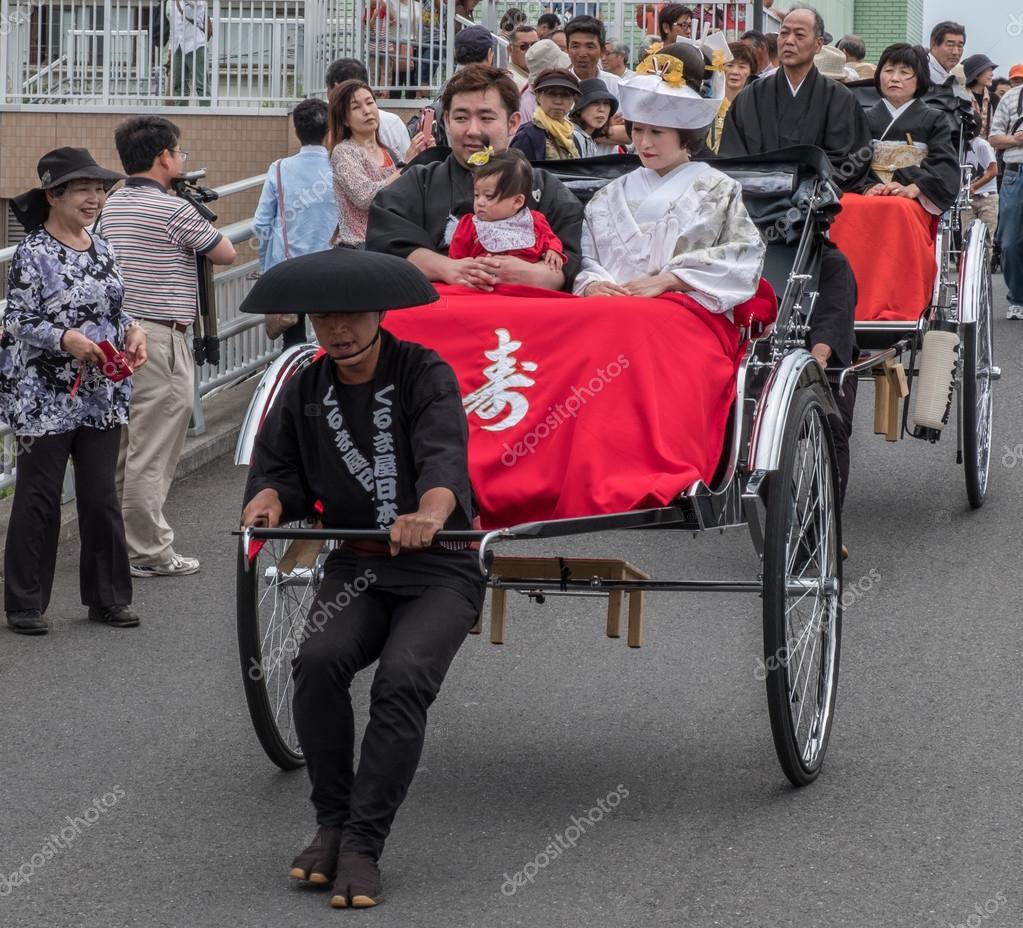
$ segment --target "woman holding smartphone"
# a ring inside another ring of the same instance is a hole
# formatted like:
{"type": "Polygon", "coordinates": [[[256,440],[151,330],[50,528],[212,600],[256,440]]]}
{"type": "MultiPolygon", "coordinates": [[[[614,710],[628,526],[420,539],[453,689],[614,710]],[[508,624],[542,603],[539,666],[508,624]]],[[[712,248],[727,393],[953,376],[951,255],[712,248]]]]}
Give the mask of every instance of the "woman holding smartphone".
{"type": "Polygon", "coordinates": [[[12,200],[12,208],[28,232],[12,258],[0,351],[0,415],[15,432],[17,451],[16,483],[5,553],[5,607],[8,625],[19,634],[44,635],[50,627],[44,617],[51,594],[60,523],[60,494],[68,458],[73,460],[81,542],[80,590],[90,618],[119,628],[139,625],[139,616],[130,608],[132,589],[122,516],[114,482],[122,427],[127,421],[132,379],[123,375],[146,362],[146,331],[122,310],[123,285],[110,244],[88,230],[98,216],[110,186],[124,176],[100,167],[85,149],[60,148],[40,158],[37,169],[42,185],[12,200]]]}
{"type": "Polygon", "coordinates": [[[381,143],[379,135],[379,113],[374,93],[367,84],[359,80],[348,80],[336,86],[329,94],[328,141],[338,215],[338,226],[331,243],[336,247],[364,249],[369,207],[378,190],[397,179],[402,168],[428,146],[426,134],[421,131],[415,135],[404,153],[392,152],[381,143]]]}

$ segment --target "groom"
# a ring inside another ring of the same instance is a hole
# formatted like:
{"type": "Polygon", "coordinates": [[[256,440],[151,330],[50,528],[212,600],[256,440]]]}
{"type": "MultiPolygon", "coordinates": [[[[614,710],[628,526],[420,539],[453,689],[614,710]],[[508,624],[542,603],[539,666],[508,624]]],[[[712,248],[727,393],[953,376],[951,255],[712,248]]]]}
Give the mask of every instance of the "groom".
{"type": "Polygon", "coordinates": [[[569,290],[580,267],[580,239],[583,210],[578,198],[546,171],[534,169],[533,194],[526,206],[541,213],[565,246],[566,264],[560,272],[507,255],[454,260],[446,255],[458,218],[473,211],[473,186],[467,159],[489,145],[499,152],[505,150],[519,123],[519,93],[508,73],[481,63],[460,68],[446,85],[442,97],[443,117],[452,152],[442,161],[412,166],[396,181],[380,190],[370,206],[366,248],[407,258],[431,280],[489,291],[499,284],[518,284],[557,290],[569,290]]]}

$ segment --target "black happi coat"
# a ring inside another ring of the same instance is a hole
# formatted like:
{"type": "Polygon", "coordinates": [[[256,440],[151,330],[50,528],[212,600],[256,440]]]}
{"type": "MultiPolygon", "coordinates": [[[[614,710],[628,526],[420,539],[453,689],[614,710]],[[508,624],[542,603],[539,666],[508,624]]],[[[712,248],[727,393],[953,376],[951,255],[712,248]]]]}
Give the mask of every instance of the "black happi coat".
{"type": "MultiPolygon", "coordinates": [[[[470,529],[477,513],[468,474],[467,452],[468,432],[458,384],[452,369],[435,352],[381,330],[381,352],[373,381],[360,385],[341,384],[331,359],[323,357],[293,377],[278,396],[256,439],[245,492],[246,503],[265,487],[276,490],[283,506],[282,523],[311,517],[318,502],[322,507],[321,521],[325,527],[388,529],[399,515],[415,512],[425,490],[444,486],[453,492],[457,505],[444,528],[459,530],[470,529]]],[[[343,562],[355,578],[370,570],[378,578],[372,585],[383,589],[443,586],[458,590],[477,606],[482,606],[483,584],[474,551],[448,551],[437,546],[425,551],[359,556],[344,548],[331,555],[332,563],[343,562]]]]}
{"type": "Polygon", "coordinates": [[[912,141],[927,144],[926,156],[921,166],[897,169],[892,178],[903,185],[916,184],[927,198],[943,211],[949,208],[957,198],[960,182],[960,168],[948,121],[944,114],[917,99],[892,122],[891,113],[882,99],[866,112],[873,139],[882,141],[905,142],[908,134],[912,141]]]}
{"type": "MultiPolygon", "coordinates": [[[[473,211],[473,190],[470,172],[450,154],[444,161],[412,166],[395,182],[381,189],[374,198],[369,210],[366,249],[392,254],[404,258],[419,247],[446,254],[454,227],[460,217],[473,211]]],[[[534,169],[534,193],[526,205],[544,215],[565,248],[564,289],[570,291],[581,264],[580,240],[583,214],[581,203],[561,182],[542,169],[534,169]]]]}
{"type": "Polygon", "coordinates": [[[739,92],[726,114],[719,154],[723,157],[757,154],[794,145],[815,145],[826,151],[835,173],[833,179],[842,191],[860,192],[868,185],[872,151],[870,130],[862,109],[849,89],[819,74],[817,67],[812,67],[793,97],[783,68],[766,79],[757,80],[739,92]]]}

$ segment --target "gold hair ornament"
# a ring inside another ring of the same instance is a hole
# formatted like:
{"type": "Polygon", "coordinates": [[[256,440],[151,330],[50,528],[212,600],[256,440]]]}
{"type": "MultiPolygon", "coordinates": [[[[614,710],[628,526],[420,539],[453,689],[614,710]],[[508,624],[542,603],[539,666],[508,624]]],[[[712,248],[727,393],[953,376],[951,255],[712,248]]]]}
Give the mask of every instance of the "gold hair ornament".
{"type": "Polygon", "coordinates": [[[496,153],[492,145],[487,147],[473,154],[467,158],[467,164],[477,167],[486,165],[496,153]]]}
{"type": "Polygon", "coordinates": [[[637,74],[652,74],[657,76],[671,87],[678,88],[684,85],[684,67],[682,61],[672,56],[654,53],[645,58],[636,68],[637,74]]]}

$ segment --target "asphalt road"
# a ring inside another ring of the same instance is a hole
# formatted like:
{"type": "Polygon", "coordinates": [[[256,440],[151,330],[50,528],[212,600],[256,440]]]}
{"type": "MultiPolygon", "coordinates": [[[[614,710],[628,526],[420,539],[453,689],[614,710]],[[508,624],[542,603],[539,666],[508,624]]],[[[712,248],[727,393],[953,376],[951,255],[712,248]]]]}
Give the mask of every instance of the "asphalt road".
{"type": "MultiPolygon", "coordinates": [[[[650,596],[646,646],[637,652],[604,637],[602,601],[550,599],[540,607],[513,596],[504,647],[473,637],[460,652],[433,712],[423,763],[382,859],[387,902],[369,914],[330,910],[325,895],[291,885],[287,865],[313,832],[305,773],[281,774],[263,755],[249,726],[235,647],[233,538],[243,474],[225,460],[174,487],[169,510],[183,553],[202,557],[202,573],[187,579],[138,581],[139,630],[114,630],[87,622],[77,602],[75,563],[62,559],[48,637],[34,640],[0,632],[0,874],[1,928],[249,927],[284,928],[370,921],[379,926],[723,926],[730,927],[1023,926],[1020,678],[1019,515],[1023,509],[1023,324],[1004,321],[1004,288],[997,277],[996,357],[1005,374],[998,385],[990,501],[970,512],[952,442],[887,444],[870,432],[871,390],[862,391],[845,528],[851,556],[836,720],[825,769],[815,785],[791,789],[775,760],[757,659],[761,652],[759,600],[741,596],[650,596]],[[576,844],[549,861],[542,852],[568,828],[576,844]],[[521,887],[505,881],[521,870],[534,878],[521,887]],[[20,867],[28,883],[8,882],[20,867]]],[[[548,552],[621,556],[658,576],[753,578],[757,564],[744,531],[695,539],[664,534],[598,536],[544,548],[548,552]]],[[[357,704],[365,715],[368,676],[357,686],[357,704]]]]}

